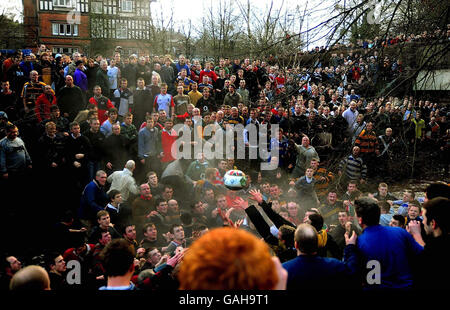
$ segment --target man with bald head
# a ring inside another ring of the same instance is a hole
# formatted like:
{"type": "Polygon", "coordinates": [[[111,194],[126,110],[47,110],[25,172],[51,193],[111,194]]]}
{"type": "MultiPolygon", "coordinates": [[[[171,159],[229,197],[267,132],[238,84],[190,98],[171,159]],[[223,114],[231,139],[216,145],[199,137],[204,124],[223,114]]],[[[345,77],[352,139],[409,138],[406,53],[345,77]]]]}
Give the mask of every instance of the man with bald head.
{"type": "Polygon", "coordinates": [[[380,149],[380,153],[377,160],[380,166],[380,175],[384,175],[389,176],[389,167],[391,166],[393,154],[393,148],[396,146],[393,146],[396,141],[393,136],[393,132],[392,128],[386,128],[385,135],[378,136],[379,143],[380,149]]]}
{"type": "Polygon", "coordinates": [[[338,171],[340,178],[340,183],[345,185],[349,181],[357,181],[362,184],[364,183],[367,175],[367,167],[363,160],[360,156],[360,148],[356,145],[352,150],[352,154],[342,160],[339,165],[339,171],[338,171]]]}
{"type": "Polygon", "coordinates": [[[355,101],[352,100],[349,105],[348,109],[343,112],[342,117],[347,121],[348,125],[348,130],[350,130],[353,126],[356,121],[357,117],[359,113],[357,109],[357,105],[355,101]]]}
{"type": "Polygon", "coordinates": [[[44,93],[45,88],[46,84],[39,81],[39,74],[36,70],[31,71],[29,76],[30,80],[24,84],[21,94],[23,100],[24,112],[26,113],[33,112],[37,98],[44,93]]]}
{"type": "Polygon", "coordinates": [[[310,144],[310,140],[305,134],[302,139],[301,146],[294,143],[297,154],[296,165],[292,173],[292,178],[297,178],[303,176],[310,163],[313,158],[319,158],[318,154],[314,147],[310,144]]]}
{"type": "Polygon", "coordinates": [[[348,287],[356,288],[357,282],[357,272],[356,241],[357,237],[354,231],[350,238],[347,232],[345,236],[346,244],[344,252],[344,260],[342,261],[332,258],[321,257],[317,255],[318,249],[318,238],[316,229],[312,225],[304,223],[299,225],[296,230],[294,238],[298,256],[294,259],[283,263],[283,266],[288,272],[287,290],[310,289],[334,289],[343,287],[350,288],[348,287]]]}
{"type": "Polygon", "coordinates": [[[104,160],[106,163],[106,167],[108,172],[112,172],[117,171],[123,168],[129,158],[129,142],[125,136],[121,134],[121,129],[120,124],[116,123],[112,125],[112,134],[105,139],[103,146],[105,155],[104,160]]]}
{"type": "Polygon", "coordinates": [[[50,281],[49,276],[46,270],[39,266],[32,265],[24,268],[17,272],[12,278],[9,286],[10,290],[31,290],[35,291],[46,290],[50,290],[50,281]]]}
{"type": "Polygon", "coordinates": [[[117,190],[121,193],[123,201],[127,201],[131,195],[136,195],[139,193],[139,189],[133,176],[133,173],[136,167],[136,163],[132,160],[128,160],[125,165],[124,169],[121,171],[116,171],[109,176],[108,175],[107,181],[112,184],[108,193],[112,190],[117,190]]]}
{"type": "Polygon", "coordinates": [[[152,211],[156,211],[155,199],[152,195],[151,189],[148,183],[144,183],[139,186],[140,191],[140,195],[136,198],[134,200],[132,204],[132,223],[136,225],[137,237],[138,240],[141,240],[143,237],[142,229],[146,220],[149,218],[152,211]]]}
{"type": "Polygon", "coordinates": [[[80,111],[86,108],[86,97],[83,92],[79,87],[74,84],[73,78],[71,75],[67,75],[65,79],[65,86],[58,91],[57,97],[57,101],[61,111],[64,117],[68,118],[72,122],[80,111]]]}

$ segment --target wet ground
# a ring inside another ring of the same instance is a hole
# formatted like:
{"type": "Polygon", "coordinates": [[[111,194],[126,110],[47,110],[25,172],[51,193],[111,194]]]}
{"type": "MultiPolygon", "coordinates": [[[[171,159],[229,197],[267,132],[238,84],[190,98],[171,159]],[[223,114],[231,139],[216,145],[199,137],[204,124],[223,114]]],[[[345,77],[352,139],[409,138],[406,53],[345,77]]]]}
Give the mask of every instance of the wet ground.
{"type": "Polygon", "coordinates": [[[425,179],[410,179],[402,181],[397,183],[389,184],[389,192],[401,200],[403,194],[403,190],[408,189],[413,190],[417,197],[424,197],[424,191],[429,184],[439,181],[443,181],[450,184],[450,179],[446,178],[442,175],[437,175],[435,176],[430,176],[425,179]]]}

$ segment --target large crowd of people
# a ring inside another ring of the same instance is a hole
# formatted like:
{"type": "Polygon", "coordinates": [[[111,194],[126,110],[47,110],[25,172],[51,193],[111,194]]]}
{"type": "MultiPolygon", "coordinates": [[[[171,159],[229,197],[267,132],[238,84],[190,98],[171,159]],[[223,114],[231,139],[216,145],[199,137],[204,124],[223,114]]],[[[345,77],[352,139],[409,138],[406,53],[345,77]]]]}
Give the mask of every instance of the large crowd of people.
{"type": "MultiPolygon", "coordinates": [[[[402,33],[394,35],[387,33],[385,37],[377,36],[372,39],[356,39],[356,43],[350,42],[346,43],[338,42],[330,49],[352,48],[361,49],[379,49],[385,47],[394,46],[399,44],[420,43],[426,43],[433,42],[444,43],[450,36],[450,24],[447,24],[447,28],[442,29],[438,27],[433,31],[426,31],[419,32],[409,31],[409,33],[402,33]]],[[[318,52],[322,53],[327,50],[324,45],[323,47],[316,47],[306,53],[314,54],[318,52]]]]}
{"type": "Polygon", "coordinates": [[[441,254],[449,250],[449,185],[442,181],[429,186],[423,198],[407,187],[397,198],[388,189],[404,176],[397,174],[412,156],[413,170],[415,158],[426,157],[427,164],[436,177],[448,180],[450,133],[448,126],[449,105],[409,95],[400,97],[367,97],[367,87],[381,81],[393,81],[402,71],[401,61],[385,58],[380,60],[376,46],[364,54],[332,54],[329,63],[318,63],[312,68],[282,67],[272,59],[260,60],[221,58],[217,63],[186,59],[182,54],[175,62],[171,56],[125,56],[117,49],[112,55],[89,58],[76,52],[71,55],[53,54],[42,44],[36,53],[23,55],[20,51],[1,57],[0,130],[0,184],[6,204],[2,207],[2,230],[6,252],[2,259],[1,284],[3,289],[169,289],[292,289],[347,286],[353,288],[412,288],[430,284],[429,273],[437,279],[432,286],[444,285],[449,269],[441,254]],[[225,137],[238,124],[269,128],[268,132],[258,131],[256,141],[245,129],[241,138],[234,132],[231,150],[211,159],[202,151],[196,152],[196,143],[225,137]],[[228,170],[242,170],[246,175],[246,184],[239,190],[227,189],[224,179],[228,170]],[[278,152],[278,157],[250,158],[248,154],[262,145],[278,152]],[[173,148],[186,132],[191,134],[181,148],[192,148],[191,156],[179,158],[173,148]],[[375,261],[382,265],[379,277],[369,278],[365,263],[375,261]],[[76,261],[80,266],[80,278],[66,277],[76,261]],[[240,142],[244,145],[246,158],[235,157],[240,142]],[[275,162],[274,170],[261,170],[260,163],[275,162]]]}

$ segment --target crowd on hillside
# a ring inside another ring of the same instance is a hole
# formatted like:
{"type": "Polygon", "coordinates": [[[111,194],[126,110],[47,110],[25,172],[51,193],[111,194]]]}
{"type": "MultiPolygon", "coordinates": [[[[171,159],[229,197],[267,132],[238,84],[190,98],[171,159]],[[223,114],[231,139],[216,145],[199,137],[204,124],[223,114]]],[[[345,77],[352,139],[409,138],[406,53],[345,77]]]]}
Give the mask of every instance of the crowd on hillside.
{"type": "MultiPolygon", "coordinates": [[[[441,29],[437,28],[435,31],[424,31],[420,33],[414,33],[412,32],[408,34],[402,33],[395,35],[387,33],[385,37],[376,36],[375,38],[371,39],[357,39],[356,44],[351,42],[347,43],[336,43],[331,49],[331,50],[335,49],[350,48],[356,49],[360,48],[365,49],[379,49],[385,47],[393,46],[398,44],[417,43],[421,43],[438,42],[442,43],[446,41],[450,38],[450,24],[448,24],[446,29],[441,29]]],[[[316,47],[307,53],[311,54],[318,53],[323,53],[328,50],[323,46],[321,47],[316,47]]]]}
{"type": "MultiPolygon", "coordinates": [[[[414,284],[413,264],[404,266],[399,261],[412,259],[399,248],[398,237],[418,256],[426,248],[431,230],[423,220],[424,200],[448,195],[448,185],[437,183],[438,194],[422,198],[406,187],[401,197],[395,197],[387,191],[398,179],[395,173],[400,161],[426,155],[434,173],[448,180],[450,133],[448,126],[449,105],[412,96],[377,98],[365,97],[364,81],[392,81],[403,70],[400,62],[379,58],[376,49],[366,54],[332,54],[330,66],[317,65],[311,68],[284,68],[270,60],[221,58],[217,63],[188,60],[181,54],[175,62],[171,56],[123,56],[119,50],[108,56],[100,55],[90,58],[76,52],[72,55],[51,54],[43,44],[35,54],[14,53],[1,58],[0,129],[0,170],[2,191],[16,202],[4,206],[2,218],[5,232],[12,227],[18,231],[5,241],[7,254],[2,260],[2,286],[7,288],[13,275],[24,269],[22,264],[43,266],[48,273],[52,289],[111,289],[110,277],[126,274],[132,281],[128,288],[158,289],[179,287],[177,274],[182,271],[184,250],[215,227],[230,226],[262,238],[288,271],[287,289],[302,288],[309,283],[293,284],[291,277],[299,272],[290,266],[300,252],[347,263],[352,259],[357,234],[360,253],[382,236],[390,240],[390,234],[397,234],[397,241],[389,243],[387,250],[398,254],[398,259],[381,262],[393,266],[383,270],[383,288],[411,288],[414,284]],[[235,155],[239,143],[244,143],[246,159],[227,156],[207,159],[203,151],[186,158],[177,158],[173,145],[187,132],[193,136],[181,147],[195,149],[197,135],[203,141],[215,141],[239,125],[269,128],[268,134],[259,130],[255,140],[245,129],[240,140],[236,135],[229,154],[235,155]],[[223,184],[226,171],[240,169],[247,175],[247,184],[240,190],[231,190],[223,184]],[[32,237],[18,224],[24,214],[32,214],[44,226],[32,237]],[[114,269],[114,252],[132,252],[132,269],[114,269]],[[81,284],[68,283],[66,263],[75,260],[81,264],[81,284]],[[277,157],[249,159],[249,152],[262,147],[279,152],[277,157]],[[275,162],[274,170],[260,170],[260,163],[275,162]],[[24,244],[33,249],[33,258],[23,249],[24,244]],[[275,124],[279,127],[278,135],[270,131],[275,124]],[[308,242],[317,246],[308,249],[308,242]]],[[[448,221],[435,216],[444,237],[448,232],[448,221]]],[[[352,265],[349,272],[354,277],[358,269],[352,265]]],[[[376,254],[364,252],[365,258],[376,254]]],[[[436,205],[448,204],[448,199],[436,205]]]]}

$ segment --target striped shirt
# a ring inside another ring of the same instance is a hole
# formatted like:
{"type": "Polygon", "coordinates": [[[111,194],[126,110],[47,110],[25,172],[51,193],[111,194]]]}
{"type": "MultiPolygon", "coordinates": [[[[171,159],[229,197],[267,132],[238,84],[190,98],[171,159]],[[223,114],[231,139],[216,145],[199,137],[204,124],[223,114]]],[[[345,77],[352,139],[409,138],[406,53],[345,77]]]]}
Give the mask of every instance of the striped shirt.
{"type": "Polygon", "coordinates": [[[35,103],[37,99],[40,95],[44,93],[44,91],[46,84],[42,82],[32,83],[34,82],[28,82],[24,84],[24,85],[21,96],[25,101],[28,107],[29,108],[33,108],[35,107],[35,103]]]}
{"type": "Polygon", "coordinates": [[[346,175],[350,180],[354,180],[365,179],[366,177],[367,171],[367,167],[363,162],[363,161],[360,157],[356,158],[354,158],[352,154],[347,158],[342,160],[339,165],[339,170],[342,170],[341,171],[345,168],[344,172],[346,175]]]}
{"type": "Polygon", "coordinates": [[[360,134],[358,137],[355,142],[355,146],[359,146],[360,147],[360,151],[362,154],[366,154],[373,153],[378,149],[378,140],[376,135],[374,131],[373,131],[369,133],[365,128],[360,134]]]}
{"type": "Polygon", "coordinates": [[[328,188],[330,184],[334,181],[334,176],[332,172],[328,172],[325,168],[321,167],[316,170],[313,176],[316,180],[315,186],[315,190],[318,196],[326,196],[328,193],[328,188]],[[321,180],[321,176],[325,178],[325,180],[321,180]]]}

